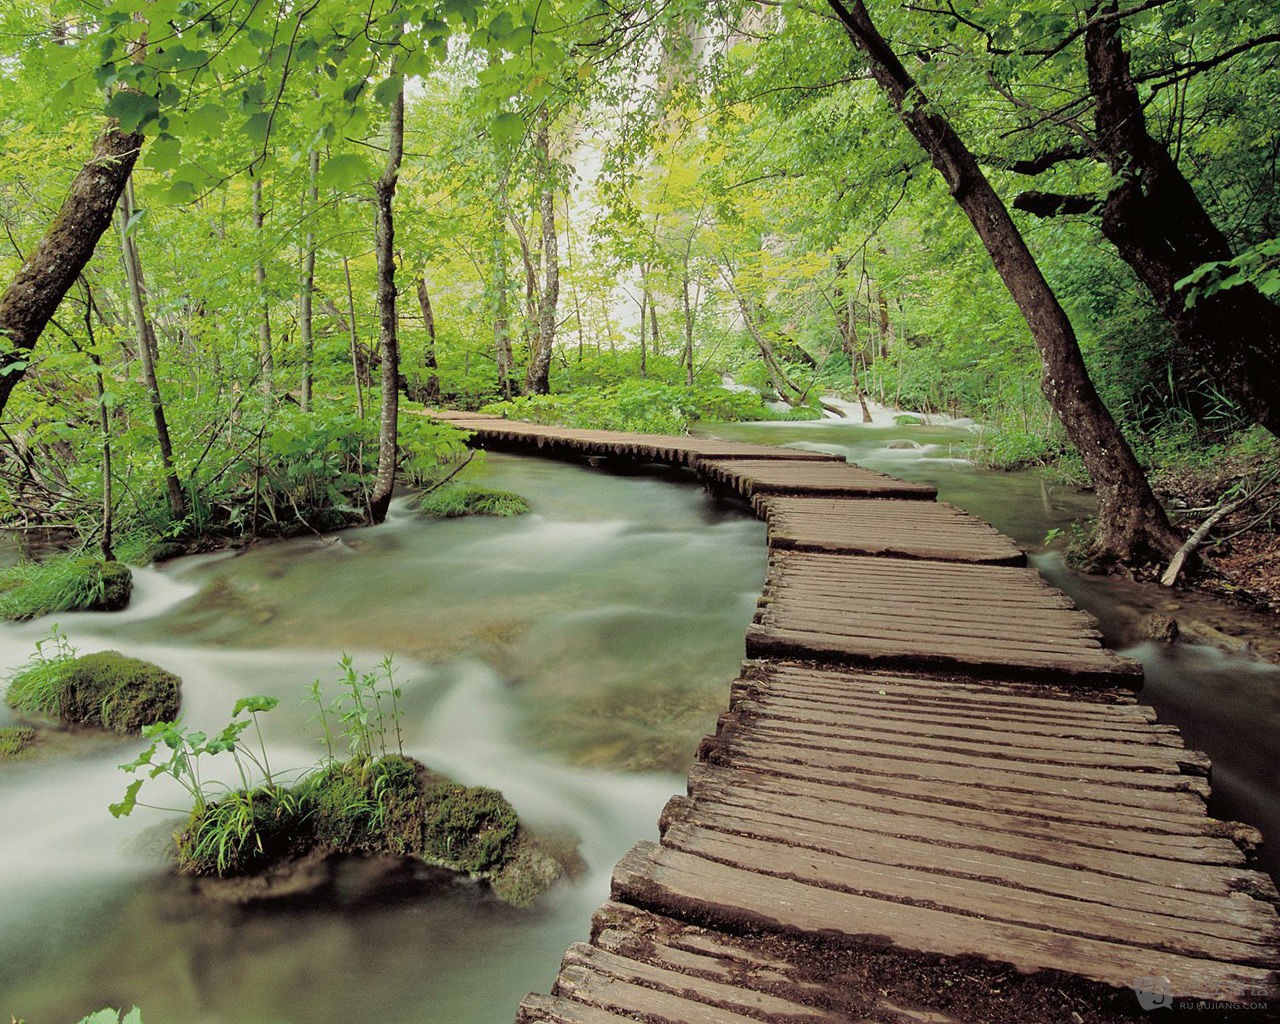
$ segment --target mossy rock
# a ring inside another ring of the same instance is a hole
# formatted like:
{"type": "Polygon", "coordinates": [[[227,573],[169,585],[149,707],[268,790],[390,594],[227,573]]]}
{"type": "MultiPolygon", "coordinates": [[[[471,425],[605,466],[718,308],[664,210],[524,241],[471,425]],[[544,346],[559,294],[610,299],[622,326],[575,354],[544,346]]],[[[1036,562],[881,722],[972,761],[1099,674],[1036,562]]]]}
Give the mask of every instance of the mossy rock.
{"type": "Polygon", "coordinates": [[[925,421],[922,417],[914,414],[907,413],[895,414],[893,420],[896,426],[912,426],[923,425],[925,421]]]}
{"type": "Polygon", "coordinates": [[[66,721],[99,726],[119,733],[138,733],[145,726],[158,722],[175,720],[179,710],[181,680],[175,675],[151,663],[124,655],[116,651],[104,651],[73,659],[60,669],[61,689],[58,702],[58,715],[66,721]]]}
{"type": "Polygon", "coordinates": [[[521,831],[512,844],[505,862],[491,875],[489,882],[491,889],[500,900],[513,906],[524,908],[531,905],[568,873],[560,860],[542,848],[525,833],[521,831]]]}
{"type": "Polygon", "coordinates": [[[426,805],[422,832],[423,856],[453,865],[461,870],[473,873],[488,872],[501,864],[516,833],[518,824],[516,812],[499,791],[485,787],[469,787],[446,781],[435,783],[425,794],[426,805]]]}
{"type": "Polygon", "coordinates": [[[0,763],[10,761],[19,760],[27,756],[38,735],[35,729],[24,726],[0,727],[0,763]]]}

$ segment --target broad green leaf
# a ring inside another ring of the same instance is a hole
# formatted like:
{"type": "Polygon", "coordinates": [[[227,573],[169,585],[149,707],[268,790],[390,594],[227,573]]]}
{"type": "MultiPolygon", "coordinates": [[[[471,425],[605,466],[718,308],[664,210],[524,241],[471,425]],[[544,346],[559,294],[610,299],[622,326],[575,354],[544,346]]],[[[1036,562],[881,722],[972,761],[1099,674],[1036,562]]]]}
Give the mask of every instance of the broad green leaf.
{"type": "MultiPolygon", "coordinates": [[[[143,783],[144,779],[136,779],[128,785],[124,798],[120,802],[109,805],[109,810],[113,817],[119,818],[128,816],[137,805],[137,794],[143,783]]],[[[111,1019],[116,1020],[114,1013],[111,1019]]]]}
{"type": "Polygon", "coordinates": [[[376,176],[370,163],[361,154],[341,153],[330,158],[322,167],[318,177],[320,187],[344,190],[371,180],[376,176]]]}
{"type": "Polygon", "coordinates": [[[158,102],[154,97],[131,90],[121,89],[113,94],[106,107],[106,114],[117,119],[122,130],[126,132],[135,132],[158,115],[158,102]]]}

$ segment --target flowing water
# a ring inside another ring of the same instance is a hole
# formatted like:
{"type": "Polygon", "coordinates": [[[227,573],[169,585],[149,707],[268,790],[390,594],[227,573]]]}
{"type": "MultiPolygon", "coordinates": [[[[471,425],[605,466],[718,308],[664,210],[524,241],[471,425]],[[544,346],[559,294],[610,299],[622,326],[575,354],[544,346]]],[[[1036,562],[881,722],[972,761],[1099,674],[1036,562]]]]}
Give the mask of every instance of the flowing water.
{"type": "MultiPolygon", "coordinates": [[[[364,894],[357,874],[338,905],[246,909],[210,906],[168,875],[161,846],[174,815],[140,809],[119,822],[106,812],[128,781],[115,766],[135,755],[139,742],[63,737],[56,756],[0,767],[0,1016],[13,1013],[31,1024],[66,1024],[101,1006],[139,1005],[148,1023],[348,1022],[474,1024],[509,1021],[524,992],[549,987],[567,944],[586,938],[591,912],[607,896],[609,870],[635,841],[656,836],[656,819],[726,698],[764,568],[763,526],[675,479],[620,478],[565,464],[492,456],[483,482],[527,495],[536,512],[516,519],[424,520],[400,504],[385,527],[262,546],[242,554],[195,558],[139,574],[131,609],[118,615],[67,614],[57,618],[81,653],[112,647],[154,661],[183,677],[185,718],[194,728],[219,729],[239,696],[265,692],[282,702],[264,721],[273,768],[308,765],[323,751],[304,696],[312,679],[334,680],[343,651],[367,668],[393,652],[404,688],[404,750],[463,782],[499,787],[534,828],[578,835],[587,872],[525,912],[502,906],[477,885],[452,883],[396,894],[364,894]]],[[[20,666],[50,624],[41,622],[0,627],[0,665],[20,666]]],[[[149,781],[141,798],[181,808],[183,795],[149,781]]]]}
{"type": "MultiPolygon", "coordinates": [[[[204,903],[167,873],[161,846],[174,817],[142,810],[119,822],[105,811],[127,782],[115,766],[133,756],[138,742],[64,737],[55,756],[0,769],[0,1008],[35,1024],[69,1024],[100,1005],[140,1005],[149,1024],[272,1024],[364,1020],[387,1024],[504,1024],[525,991],[549,987],[565,946],[586,937],[591,913],[607,894],[609,869],[636,840],[655,836],[657,816],[726,699],[765,566],[763,526],[675,475],[621,476],[538,459],[489,456],[482,482],[527,495],[535,514],[514,520],[424,521],[401,503],[386,526],[193,559],[139,574],[134,602],[125,614],[59,616],[81,653],[112,647],[155,661],[184,677],[184,713],[195,728],[219,728],[237,697],[261,692],[282,698],[266,725],[273,766],[309,764],[322,750],[304,694],[312,679],[333,680],[343,651],[367,668],[393,652],[405,693],[405,751],[463,781],[500,787],[534,827],[577,834],[588,870],[526,912],[503,907],[474,884],[441,883],[397,893],[367,892],[355,871],[337,901],[321,906],[238,909],[204,903]]],[[[1219,811],[1280,834],[1280,670],[1202,647],[1130,647],[1147,664],[1147,698],[1214,758],[1219,811]]],[[[878,470],[938,485],[942,497],[987,519],[1031,549],[1090,509],[1087,497],[1051,486],[1037,473],[999,474],[979,470],[962,457],[973,427],[962,420],[901,427],[880,410],[875,424],[846,420],[716,427],[717,435],[840,453],[878,470]]],[[[1147,591],[1070,575],[1052,553],[1036,564],[1100,618],[1113,637],[1152,601],[1147,591]]],[[[48,623],[0,626],[0,666],[20,665],[48,623]]],[[[161,789],[143,798],[180,806],[182,795],[161,789]]]]}

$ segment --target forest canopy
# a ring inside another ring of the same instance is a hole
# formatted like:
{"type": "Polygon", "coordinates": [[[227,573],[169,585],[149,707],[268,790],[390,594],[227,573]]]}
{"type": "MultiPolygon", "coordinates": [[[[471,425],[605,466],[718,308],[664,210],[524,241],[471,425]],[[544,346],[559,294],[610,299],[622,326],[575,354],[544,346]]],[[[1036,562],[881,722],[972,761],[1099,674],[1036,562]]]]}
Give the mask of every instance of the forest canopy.
{"type": "Polygon", "coordinates": [[[790,3],[406,2],[126,0],[97,4],[20,0],[0,15],[0,57],[9,80],[0,107],[7,144],[0,155],[1,523],[144,557],[163,541],[195,546],[234,536],[324,529],[383,517],[396,474],[422,485],[449,476],[462,456],[461,435],[411,412],[442,404],[580,424],[678,432],[697,419],[766,416],[765,398],[807,416],[825,389],[914,409],[969,413],[996,428],[986,448],[1011,464],[1077,458],[1100,496],[1095,553],[1103,558],[1169,557],[1180,543],[1147,479],[1168,463],[1267,449],[1280,424],[1280,243],[1276,242],[1280,10],[1251,0],[1082,0],[790,3]],[[725,391],[725,374],[756,392],[725,391]]]}

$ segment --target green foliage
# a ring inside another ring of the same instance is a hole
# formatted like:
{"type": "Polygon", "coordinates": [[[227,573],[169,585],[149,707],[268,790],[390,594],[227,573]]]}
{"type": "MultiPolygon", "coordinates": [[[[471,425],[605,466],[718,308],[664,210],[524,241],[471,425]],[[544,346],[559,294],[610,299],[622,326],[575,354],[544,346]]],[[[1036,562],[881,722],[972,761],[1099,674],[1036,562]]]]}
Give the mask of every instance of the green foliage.
{"type": "Polygon", "coordinates": [[[976,442],[970,450],[970,457],[976,462],[989,468],[1009,471],[1053,464],[1064,454],[1066,443],[1064,437],[1009,429],[999,429],[980,432],[976,442]]]}
{"type": "Polygon", "coordinates": [[[773,417],[758,393],[732,392],[716,385],[683,385],[631,380],[596,389],[541,396],[526,396],[484,407],[484,411],[526,421],[594,429],[607,429],[681,435],[699,420],[722,421],[761,420],[773,417]]]}
{"type": "Polygon", "coordinates": [[[21,726],[6,726],[0,728],[0,763],[19,759],[24,755],[37,738],[37,734],[35,730],[29,727],[21,726]]]}
{"type": "Polygon", "coordinates": [[[298,849],[300,836],[304,836],[305,810],[288,790],[273,786],[260,786],[252,789],[231,791],[225,797],[193,810],[185,828],[174,835],[179,870],[188,875],[221,877],[252,873],[298,849]]]}
{"type": "Polygon", "coordinates": [[[530,508],[526,500],[519,495],[509,492],[485,488],[473,485],[455,483],[427,492],[418,503],[418,508],[426,515],[438,518],[452,518],[470,515],[484,515],[506,517],[528,513],[530,508]]]}
{"type": "Polygon", "coordinates": [[[136,1007],[127,1012],[110,1008],[106,1008],[95,1012],[83,1018],[78,1024],[143,1024],[141,1011],[136,1007]]]}
{"type": "Polygon", "coordinates": [[[132,575],[126,565],[83,556],[55,555],[39,561],[23,561],[0,572],[0,619],[24,620],[62,611],[113,611],[126,607],[132,590],[132,575]]]}

